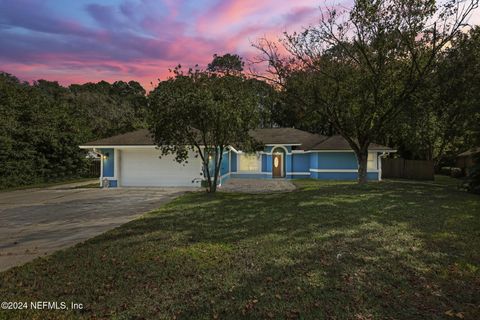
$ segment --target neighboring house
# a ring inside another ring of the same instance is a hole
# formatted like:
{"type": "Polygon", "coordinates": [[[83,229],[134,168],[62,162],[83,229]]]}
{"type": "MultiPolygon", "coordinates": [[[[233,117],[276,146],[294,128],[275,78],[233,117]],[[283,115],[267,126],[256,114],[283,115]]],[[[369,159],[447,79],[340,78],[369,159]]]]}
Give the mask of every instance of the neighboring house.
{"type": "Polygon", "coordinates": [[[461,168],[464,174],[468,174],[468,169],[474,165],[475,163],[475,158],[480,152],[480,147],[476,147],[469,150],[458,155],[456,159],[456,167],[461,168]]]}
{"type": "MultiPolygon", "coordinates": [[[[220,184],[229,178],[257,178],[261,179],[278,178],[292,179],[297,178],[307,178],[337,180],[356,180],[358,166],[356,156],[346,141],[340,136],[327,137],[292,128],[269,128],[251,131],[251,136],[264,145],[263,151],[250,154],[241,151],[232,146],[224,153],[221,170],[220,184]]],[[[120,135],[87,143],[79,148],[90,149],[102,155],[101,180],[108,179],[110,187],[123,186],[199,186],[202,179],[202,163],[200,157],[195,157],[195,152],[191,152],[187,163],[180,164],[174,161],[174,156],[170,155],[159,158],[160,152],[155,145],[148,131],[144,129],[120,135]]],[[[381,156],[394,151],[390,148],[372,143],[369,148],[368,165],[368,180],[381,180],[381,156]]]]}

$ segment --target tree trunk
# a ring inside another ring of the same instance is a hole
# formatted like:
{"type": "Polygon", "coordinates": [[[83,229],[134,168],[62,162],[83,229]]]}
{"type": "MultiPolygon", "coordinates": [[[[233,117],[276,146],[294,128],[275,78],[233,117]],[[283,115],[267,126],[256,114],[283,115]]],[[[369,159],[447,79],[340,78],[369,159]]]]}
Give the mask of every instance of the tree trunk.
{"type": "Polygon", "coordinates": [[[218,178],[220,174],[221,164],[223,157],[223,148],[219,148],[215,153],[215,157],[214,176],[214,181],[213,181],[211,193],[213,193],[217,191],[218,178]]]}
{"type": "Polygon", "coordinates": [[[366,184],[368,181],[367,171],[368,161],[368,149],[366,150],[360,150],[360,152],[356,152],[358,164],[358,183],[361,184],[366,184]]]}
{"type": "Polygon", "coordinates": [[[205,174],[205,175],[207,182],[207,192],[212,192],[212,180],[211,178],[209,165],[210,163],[210,153],[209,149],[205,148],[204,149],[204,154],[202,157],[205,174]]]}

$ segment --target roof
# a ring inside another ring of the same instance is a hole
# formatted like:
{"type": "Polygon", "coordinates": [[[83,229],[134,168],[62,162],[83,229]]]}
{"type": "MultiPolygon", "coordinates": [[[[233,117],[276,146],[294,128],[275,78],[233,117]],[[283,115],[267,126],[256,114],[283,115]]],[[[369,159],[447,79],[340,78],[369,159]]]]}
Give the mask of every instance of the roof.
{"type": "Polygon", "coordinates": [[[254,139],[264,144],[281,144],[300,145],[302,149],[307,150],[312,146],[328,138],[322,135],[314,134],[305,131],[293,128],[264,128],[262,129],[251,130],[250,134],[254,139]]]}
{"type": "MultiPolygon", "coordinates": [[[[310,147],[310,150],[350,150],[352,149],[347,141],[342,136],[338,135],[333,136],[329,137],[325,140],[310,147]]],[[[368,150],[394,150],[388,147],[373,143],[370,143],[368,150]]]]}
{"type": "MultiPolygon", "coordinates": [[[[250,131],[251,136],[258,141],[264,144],[275,144],[298,145],[300,150],[351,150],[351,148],[346,140],[339,135],[328,137],[293,128],[263,128],[250,131]]],[[[155,145],[151,135],[147,128],[135,131],[85,143],[82,147],[113,146],[146,146],[155,145]]],[[[391,148],[375,144],[371,144],[368,150],[392,150],[391,148]]]]}
{"type": "Polygon", "coordinates": [[[110,137],[89,142],[82,146],[111,146],[144,145],[153,145],[155,144],[150,133],[148,129],[142,129],[135,131],[110,137]]]}
{"type": "Polygon", "coordinates": [[[470,156],[475,154],[480,153],[480,147],[477,147],[473,148],[469,150],[458,155],[457,157],[463,157],[470,156]]]}

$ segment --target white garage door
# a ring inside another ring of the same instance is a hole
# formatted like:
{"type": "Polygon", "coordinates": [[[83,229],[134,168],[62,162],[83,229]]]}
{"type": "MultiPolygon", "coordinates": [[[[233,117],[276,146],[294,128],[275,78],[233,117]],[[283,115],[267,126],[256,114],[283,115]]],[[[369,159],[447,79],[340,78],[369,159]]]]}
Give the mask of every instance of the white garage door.
{"type": "Polygon", "coordinates": [[[189,156],[188,163],[184,163],[180,164],[174,160],[174,156],[168,155],[159,159],[160,151],[153,148],[151,149],[122,149],[120,155],[120,182],[121,186],[134,186],[138,187],[149,186],[200,186],[200,182],[191,183],[196,178],[201,178],[201,162],[200,158],[195,158],[193,151],[189,156]]]}

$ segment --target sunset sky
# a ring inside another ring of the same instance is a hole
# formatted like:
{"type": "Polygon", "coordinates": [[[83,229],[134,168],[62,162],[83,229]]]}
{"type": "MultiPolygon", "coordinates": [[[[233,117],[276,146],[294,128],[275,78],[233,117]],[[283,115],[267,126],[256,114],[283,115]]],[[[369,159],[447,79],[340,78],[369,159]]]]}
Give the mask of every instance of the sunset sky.
{"type": "MultiPolygon", "coordinates": [[[[0,70],[11,73],[24,80],[46,79],[56,80],[65,85],[93,81],[138,80],[148,89],[152,89],[151,83],[168,76],[168,69],[179,63],[188,66],[196,64],[204,65],[210,61],[214,53],[236,53],[248,58],[256,53],[250,43],[263,36],[278,38],[283,31],[300,30],[301,26],[314,22],[318,19],[318,6],[326,2],[315,0],[100,0],[0,0],[0,70]]],[[[343,4],[348,5],[351,1],[346,0],[343,4]]]]}

